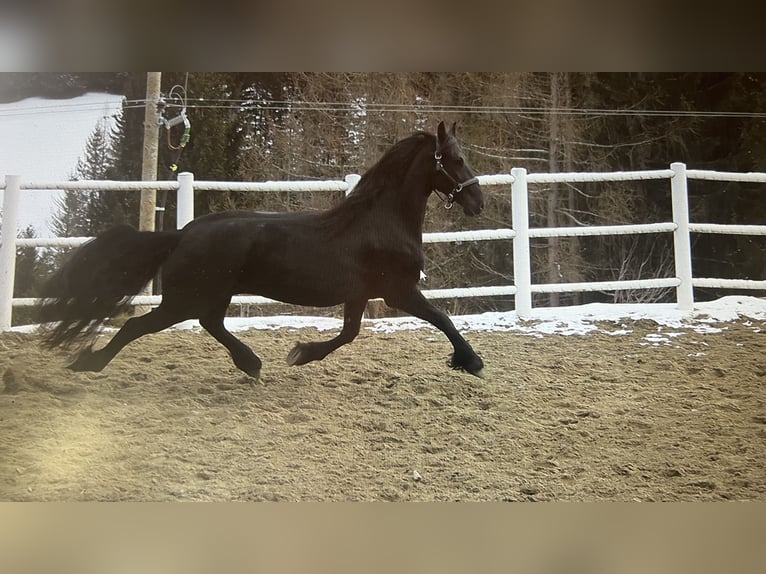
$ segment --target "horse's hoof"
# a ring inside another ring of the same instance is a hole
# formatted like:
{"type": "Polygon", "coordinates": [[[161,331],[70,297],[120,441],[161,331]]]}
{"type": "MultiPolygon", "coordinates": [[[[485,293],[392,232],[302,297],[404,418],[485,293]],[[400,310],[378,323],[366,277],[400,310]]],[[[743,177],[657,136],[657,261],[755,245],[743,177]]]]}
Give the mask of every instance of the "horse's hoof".
{"type": "Polygon", "coordinates": [[[303,364],[307,361],[302,360],[302,346],[300,343],[295,345],[289,353],[287,357],[287,364],[290,366],[294,366],[303,364]]]}
{"type": "Polygon", "coordinates": [[[462,371],[477,377],[481,379],[486,379],[486,370],[482,367],[477,370],[472,370],[465,367],[459,366],[452,366],[449,362],[447,363],[453,370],[462,371]]]}
{"type": "Polygon", "coordinates": [[[261,374],[261,370],[259,369],[251,369],[246,371],[245,372],[247,376],[247,377],[253,380],[252,382],[258,382],[260,378],[261,374]]]}
{"type": "Polygon", "coordinates": [[[461,360],[456,360],[454,353],[447,362],[447,364],[451,369],[463,371],[483,379],[485,378],[484,364],[481,358],[475,355],[472,357],[465,358],[461,360]]]}
{"type": "Polygon", "coordinates": [[[100,371],[104,368],[105,364],[103,361],[97,359],[95,354],[90,349],[86,349],[81,351],[77,358],[66,367],[69,369],[78,372],[96,372],[100,371]]]}

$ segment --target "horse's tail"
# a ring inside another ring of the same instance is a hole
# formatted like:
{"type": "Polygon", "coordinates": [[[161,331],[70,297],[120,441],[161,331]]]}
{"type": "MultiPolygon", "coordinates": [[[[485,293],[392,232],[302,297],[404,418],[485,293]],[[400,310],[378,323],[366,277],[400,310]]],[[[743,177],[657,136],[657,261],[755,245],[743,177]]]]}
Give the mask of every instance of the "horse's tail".
{"type": "Polygon", "coordinates": [[[43,324],[41,331],[44,345],[50,348],[80,344],[94,337],[107,318],[112,317],[124,308],[156,274],[159,268],[177,246],[181,236],[181,231],[151,232],[141,232],[128,225],[119,225],[109,229],[76,250],[59,270],[53,274],[44,286],[42,292],[43,302],[39,310],[39,319],[43,324]]]}

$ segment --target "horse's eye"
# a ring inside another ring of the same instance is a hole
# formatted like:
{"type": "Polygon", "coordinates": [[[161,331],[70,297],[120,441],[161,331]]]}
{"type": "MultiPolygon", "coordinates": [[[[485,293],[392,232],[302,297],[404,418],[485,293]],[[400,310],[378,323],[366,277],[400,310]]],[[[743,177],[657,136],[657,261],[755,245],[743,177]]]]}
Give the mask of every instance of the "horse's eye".
{"type": "Polygon", "coordinates": [[[459,167],[463,167],[464,163],[465,163],[463,158],[462,157],[458,157],[456,161],[457,166],[459,167]]]}

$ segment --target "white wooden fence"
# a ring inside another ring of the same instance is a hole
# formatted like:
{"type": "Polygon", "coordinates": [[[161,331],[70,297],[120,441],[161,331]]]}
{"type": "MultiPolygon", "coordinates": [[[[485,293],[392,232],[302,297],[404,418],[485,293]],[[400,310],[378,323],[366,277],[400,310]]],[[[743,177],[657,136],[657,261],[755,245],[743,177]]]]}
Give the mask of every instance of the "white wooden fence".
{"type": "MultiPolygon", "coordinates": [[[[621,172],[530,174],[523,168],[515,168],[508,174],[478,176],[481,186],[512,185],[512,227],[508,228],[423,234],[425,243],[462,241],[509,240],[513,242],[513,285],[424,290],[428,298],[449,298],[514,295],[516,313],[523,318],[532,314],[532,293],[600,291],[675,287],[678,309],[689,314],[694,310],[693,287],[745,289],[766,289],[766,280],[740,280],[693,277],[690,233],[766,235],[766,225],[729,225],[689,222],[687,183],[689,179],[766,183],[766,173],[737,173],[687,169],[684,163],[672,163],[670,169],[621,172]],[[635,234],[672,233],[674,241],[675,276],[669,278],[574,283],[532,284],[529,238],[635,234]],[[631,181],[669,179],[673,221],[647,224],[545,228],[529,228],[528,184],[631,181]]],[[[39,300],[28,298],[13,298],[16,248],[23,246],[47,247],[80,245],[90,238],[17,239],[18,206],[22,190],[132,190],[151,189],[177,191],[177,227],[181,228],[194,217],[193,198],[194,190],[226,190],[256,192],[297,191],[350,191],[361,176],[349,174],[344,181],[228,182],[195,181],[191,173],[180,173],[176,181],[150,182],[83,181],[69,182],[22,182],[20,176],[6,175],[4,189],[2,232],[0,251],[0,332],[10,329],[13,306],[33,306],[39,300]]],[[[233,299],[233,303],[268,303],[273,301],[262,297],[240,296],[233,299]]],[[[133,304],[158,304],[161,296],[139,296],[134,299],[133,304]]]]}

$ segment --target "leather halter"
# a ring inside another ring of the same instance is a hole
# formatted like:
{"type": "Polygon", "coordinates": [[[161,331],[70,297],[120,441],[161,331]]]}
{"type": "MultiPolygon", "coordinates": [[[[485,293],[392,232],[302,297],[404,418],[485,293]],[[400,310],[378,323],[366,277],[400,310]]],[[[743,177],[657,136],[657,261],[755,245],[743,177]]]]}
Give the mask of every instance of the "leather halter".
{"type": "Polygon", "coordinates": [[[445,200],[445,209],[451,209],[454,203],[455,196],[461,192],[463,188],[475,184],[479,181],[476,176],[462,182],[458,182],[445,168],[441,160],[443,155],[441,153],[438,149],[434,154],[434,158],[436,162],[436,173],[442,172],[454,186],[451,192],[445,194],[437,189],[439,188],[433,190],[445,200]]]}

